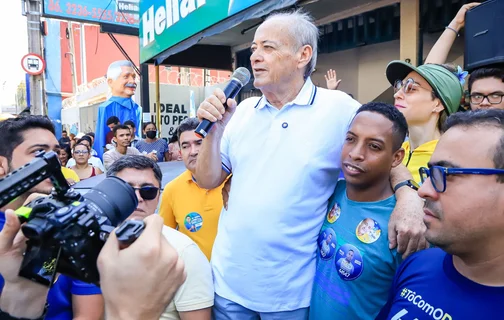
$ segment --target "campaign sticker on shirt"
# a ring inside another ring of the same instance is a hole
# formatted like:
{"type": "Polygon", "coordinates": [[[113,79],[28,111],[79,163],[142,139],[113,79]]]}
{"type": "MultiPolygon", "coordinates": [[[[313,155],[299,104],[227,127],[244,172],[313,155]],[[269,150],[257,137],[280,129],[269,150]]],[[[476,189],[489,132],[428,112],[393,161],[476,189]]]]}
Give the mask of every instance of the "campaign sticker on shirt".
{"type": "Polygon", "coordinates": [[[201,215],[195,212],[191,212],[193,213],[188,214],[185,218],[184,224],[186,229],[191,232],[195,232],[202,228],[203,220],[201,216],[201,215]]]}
{"type": "Polygon", "coordinates": [[[335,263],[338,274],[340,278],[346,281],[354,280],[359,277],[362,273],[363,269],[363,260],[361,255],[359,251],[356,247],[349,244],[345,244],[338,249],[336,253],[335,263]]]}
{"type": "Polygon", "coordinates": [[[341,209],[337,202],[335,202],[333,206],[327,214],[327,216],[326,218],[328,222],[332,224],[333,223],[339,218],[341,213],[341,209]]]}
{"type": "Polygon", "coordinates": [[[377,241],[381,234],[381,228],[377,221],[370,218],[366,218],[359,223],[356,229],[356,235],[359,240],[364,243],[369,244],[373,243],[373,242],[377,241]]]}
{"type": "Polygon", "coordinates": [[[318,239],[318,243],[320,255],[323,260],[328,260],[332,258],[333,257],[336,250],[336,236],[335,231],[331,228],[326,228],[326,229],[320,232],[318,239]]]}

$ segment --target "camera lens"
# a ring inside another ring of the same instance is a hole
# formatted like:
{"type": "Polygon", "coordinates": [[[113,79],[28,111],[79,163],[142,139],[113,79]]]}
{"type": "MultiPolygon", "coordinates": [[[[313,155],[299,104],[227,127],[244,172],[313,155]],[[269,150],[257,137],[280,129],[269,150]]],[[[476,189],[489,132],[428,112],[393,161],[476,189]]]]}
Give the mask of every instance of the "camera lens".
{"type": "Polygon", "coordinates": [[[116,226],[130,215],[131,215],[138,205],[137,197],[133,188],[120,178],[113,176],[106,178],[84,195],[86,200],[95,204],[98,210],[111,221],[112,225],[116,226]]]}

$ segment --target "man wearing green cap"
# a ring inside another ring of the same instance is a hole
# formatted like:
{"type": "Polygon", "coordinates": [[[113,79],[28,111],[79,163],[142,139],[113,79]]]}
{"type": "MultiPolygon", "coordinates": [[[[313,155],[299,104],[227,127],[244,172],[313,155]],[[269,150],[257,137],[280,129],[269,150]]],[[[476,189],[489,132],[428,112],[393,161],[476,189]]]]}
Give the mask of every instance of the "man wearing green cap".
{"type": "Polygon", "coordinates": [[[419,168],[426,165],[435,149],[438,140],[441,135],[441,128],[448,115],[458,111],[463,93],[463,89],[456,70],[444,65],[428,64],[417,67],[402,61],[391,61],[387,67],[386,72],[387,79],[394,87],[395,106],[406,118],[409,130],[409,140],[403,144],[406,154],[403,163],[410,171],[415,182],[420,183],[419,168]]]}

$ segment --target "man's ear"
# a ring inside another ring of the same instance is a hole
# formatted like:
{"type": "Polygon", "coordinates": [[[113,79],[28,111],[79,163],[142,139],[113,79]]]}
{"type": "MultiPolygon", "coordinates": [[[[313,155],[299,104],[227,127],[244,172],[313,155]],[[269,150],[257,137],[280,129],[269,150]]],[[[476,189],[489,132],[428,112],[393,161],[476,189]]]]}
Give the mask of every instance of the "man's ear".
{"type": "Polygon", "coordinates": [[[401,164],[404,158],[405,154],[405,150],[403,148],[399,148],[394,154],[393,159],[392,168],[394,168],[401,164]]]}
{"type": "Polygon", "coordinates": [[[8,160],[6,157],[0,156],[0,178],[2,178],[6,176],[9,172],[9,165],[8,160]]]}

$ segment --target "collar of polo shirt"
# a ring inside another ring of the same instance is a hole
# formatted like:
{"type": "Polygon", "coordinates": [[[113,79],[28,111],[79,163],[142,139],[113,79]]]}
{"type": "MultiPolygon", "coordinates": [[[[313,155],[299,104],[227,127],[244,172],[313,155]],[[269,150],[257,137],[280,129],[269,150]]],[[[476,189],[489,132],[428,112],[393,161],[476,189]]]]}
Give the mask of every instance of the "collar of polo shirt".
{"type": "MultiPolygon", "coordinates": [[[[310,78],[307,78],[304,85],[299,93],[293,101],[288,103],[283,107],[293,105],[304,106],[311,106],[315,99],[317,91],[317,87],[313,84],[310,78]]],[[[258,102],[254,108],[261,109],[267,106],[273,107],[269,103],[264,95],[258,100],[258,102]]]]}

